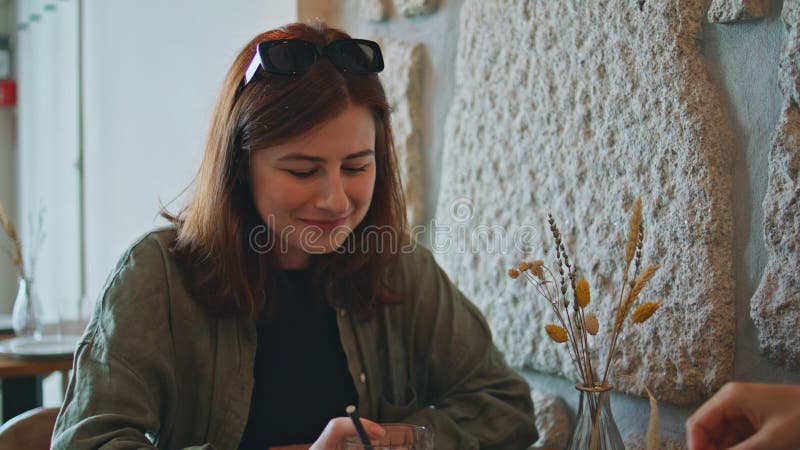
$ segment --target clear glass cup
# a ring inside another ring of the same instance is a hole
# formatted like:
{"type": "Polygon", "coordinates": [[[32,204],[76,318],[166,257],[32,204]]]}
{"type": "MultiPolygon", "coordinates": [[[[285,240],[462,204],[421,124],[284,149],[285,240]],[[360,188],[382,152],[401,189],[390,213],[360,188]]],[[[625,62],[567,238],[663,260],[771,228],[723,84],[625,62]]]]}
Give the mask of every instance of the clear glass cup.
{"type": "Polygon", "coordinates": [[[434,450],[434,434],[431,429],[411,424],[394,423],[380,424],[387,433],[380,440],[372,440],[369,446],[362,443],[358,436],[352,436],[345,439],[342,446],[342,450],[434,450]]]}

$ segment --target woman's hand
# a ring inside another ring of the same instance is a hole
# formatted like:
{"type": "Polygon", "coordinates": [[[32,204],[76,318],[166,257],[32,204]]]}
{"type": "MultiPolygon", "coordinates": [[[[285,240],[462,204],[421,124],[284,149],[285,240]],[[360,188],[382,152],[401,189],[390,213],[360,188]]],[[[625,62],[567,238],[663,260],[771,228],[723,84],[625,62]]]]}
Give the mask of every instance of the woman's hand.
{"type": "MultiPolygon", "coordinates": [[[[313,443],[309,450],[335,450],[346,437],[358,435],[353,422],[349,417],[338,417],[329,421],[319,438],[313,443]]],[[[362,418],[361,421],[366,432],[370,439],[378,439],[385,434],[384,429],[374,422],[362,418]]]]}
{"type": "Polygon", "coordinates": [[[714,450],[718,449],[743,450],[769,449],[776,450],[790,450],[800,448],[800,429],[797,425],[800,421],[800,386],[733,382],[727,384],[692,415],[686,422],[688,444],[690,450],[714,450]]]}

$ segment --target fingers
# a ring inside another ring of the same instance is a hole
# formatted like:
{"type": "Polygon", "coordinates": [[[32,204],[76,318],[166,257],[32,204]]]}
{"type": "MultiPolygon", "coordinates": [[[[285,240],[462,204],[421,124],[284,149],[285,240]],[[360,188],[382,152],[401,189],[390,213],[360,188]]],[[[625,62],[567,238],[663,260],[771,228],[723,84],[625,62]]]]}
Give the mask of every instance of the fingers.
{"type": "Polygon", "coordinates": [[[725,413],[732,408],[739,409],[735,403],[737,397],[736,393],[739,389],[736,383],[728,383],[713,396],[696,410],[687,421],[687,428],[701,427],[709,430],[713,430],[723,422],[725,418],[725,413]]]}
{"type": "Polygon", "coordinates": [[[772,450],[786,450],[800,448],[800,428],[796,427],[800,420],[800,386],[757,383],[744,383],[734,382],[726,384],[723,388],[696,411],[686,422],[687,439],[690,450],[700,450],[722,448],[729,448],[737,450],[750,450],[768,448],[772,450]]]}
{"type": "Polygon", "coordinates": [[[361,418],[361,422],[370,439],[379,439],[384,436],[385,430],[378,424],[374,422],[367,419],[361,418]]]}
{"type": "Polygon", "coordinates": [[[754,434],[747,439],[737,445],[731,447],[727,450],[757,450],[769,448],[777,450],[788,449],[789,447],[778,446],[774,437],[774,433],[770,425],[766,425],[758,432],[754,434]]]}
{"type": "Polygon", "coordinates": [[[761,429],[747,439],[728,450],[758,450],[762,449],[779,450],[796,450],[800,445],[800,429],[796,426],[800,421],[800,415],[796,414],[785,414],[773,417],[765,423],[761,429]]]}
{"type": "Polygon", "coordinates": [[[690,418],[686,423],[686,431],[689,450],[705,450],[714,448],[711,444],[713,440],[712,436],[710,436],[709,430],[707,430],[694,419],[690,418]]]}
{"type": "Polygon", "coordinates": [[[689,448],[693,450],[699,450],[717,448],[722,441],[730,441],[735,438],[740,440],[750,435],[745,432],[752,434],[753,428],[746,419],[747,415],[742,413],[742,405],[738,404],[742,401],[739,392],[742,388],[742,383],[728,383],[692,414],[686,423],[686,429],[689,448]],[[730,429],[737,429],[735,435],[731,435],[730,429]],[[746,427],[741,423],[747,423],[746,427]]]}
{"type": "MultiPolygon", "coordinates": [[[[338,417],[330,420],[322,433],[309,450],[332,450],[337,448],[341,441],[348,437],[357,435],[356,429],[352,421],[349,417],[338,417]]],[[[363,418],[360,419],[365,431],[370,439],[379,439],[385,434],[385,430],[375,422],[363,418]]]]}

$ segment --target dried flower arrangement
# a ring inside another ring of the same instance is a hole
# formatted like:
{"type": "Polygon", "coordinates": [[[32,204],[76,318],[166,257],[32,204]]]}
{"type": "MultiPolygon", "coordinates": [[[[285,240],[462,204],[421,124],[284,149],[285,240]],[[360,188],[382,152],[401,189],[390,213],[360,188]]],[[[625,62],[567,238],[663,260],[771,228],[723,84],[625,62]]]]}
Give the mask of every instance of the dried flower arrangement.
{"type": "Polygon", "coordinates": [[[36,262],[36,257],[39,248],[44,240],[43,227],[43,218],[44,210],[40,211],[37,224],[31,228],[32,236],[32,240],[37,244],[32,248],[28,248],[28,264],[26,265],[24,259],[22,241],[14,226],[6,209],[1,200],[0,203],[0,225],[10,241],[13,248],[1,248],[8,256],[12,266],[17,272],[19,278],[31,281],[34,273],[36,262]]]}
{"type": "MultiPolygon", "coordinates": [[[[642,224],[642,201],[637,198],[631,215],[625,251],[622,285],[616,299],[616,308],[603,371],[600,375],[593,366],[589,338],[598,334],[600,327],[598,316],[586,310],[592,301],[589,283],[584,277],[579,277],[569,257],[560,232],[552,215],[548,215],[549,227],[555,241],[555,270],[547,266],[543,260],[523,261],[507,272],[512,279],[523,278],[550,304],[558,323],[544,325],[545,332],[554,342],[567,344],[568,353],[579,375],[581,385],[578,389],[605,394],[611,388],[608,384],[608,373],[615,354],[617,341],[630,315],[632,323],[639,324],[646,322],[659,308],[661,301],[641,302],[637,307],[633,308],[643,289],[660,267],[655,263],[642,268],[642,248],[644,236],[644,228],[642,224]]],[[[591,435],[585,442],[591,443],[590,448],[615,448],[613,444],[609,446],[597,444],[604,438],[598,438],[597,419],[603,398],[588,401],[588,410],[591,417],[591,435]]],[[[651,423],[648,440],[657,437],[657,410],[655,416],[655,426],[651,423]]]]}
{"type": "MultiPolygon", "coordinates": [[[[653,263],[641,270],[641,255],[644,230],[642,223],[642,203],[640,197],[635,204],[630,221],[624,263],[623,282],[619,294],[604,371],[600,382],[591,361],[588,335],[595,335],[599,332],[600,326],[597,316],[585,310],[591,301],[590,283],[583,277],[577,278],[576,270],[568,255],[559,230],[552,215],[548,215],[549,227],[555,241],[557,271],[550,269],[543,260],[524,261],[508,271],[508,275],[515,279],[522,276],[551,306],[559,323],[545,325],[545,330],[550,338],[557,343],[567,343],[569,354],[585,386],[602,386],[606,384],[618,337],[625,324],[625,320],[646,284],[652,279],[659,267],[653,263]],[[572,296],[567,295],[571,289],[572,296]]],[[[659,300],[640,303],[630,316],[634,323],[645,323],[661,305],[659,300]]]]}
{"type": "Polygon", "coordinates": [[[23,262],[22,249],[21,241],[2,202],[0,202],[0,223],[4,230],[12,245],[12,249],[3,248],[4,252],[8,255],[12,265],[17,271],[20,278],[27,278],[23,262]]]}

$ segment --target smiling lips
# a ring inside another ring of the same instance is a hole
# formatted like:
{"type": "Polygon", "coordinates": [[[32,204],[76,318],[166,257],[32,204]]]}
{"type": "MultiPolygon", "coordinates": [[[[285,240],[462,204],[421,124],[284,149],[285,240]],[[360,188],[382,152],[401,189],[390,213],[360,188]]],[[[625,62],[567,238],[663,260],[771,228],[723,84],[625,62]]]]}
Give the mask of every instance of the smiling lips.
{"type": "Polygon", "coordinates": [[[303,222],[309,225],[317,227],[325,231],[330,231],[336,228],[345,224],[347,217],[345,217],[330,221],[319,221],[315,220],[299,219],[303,222]]]}

